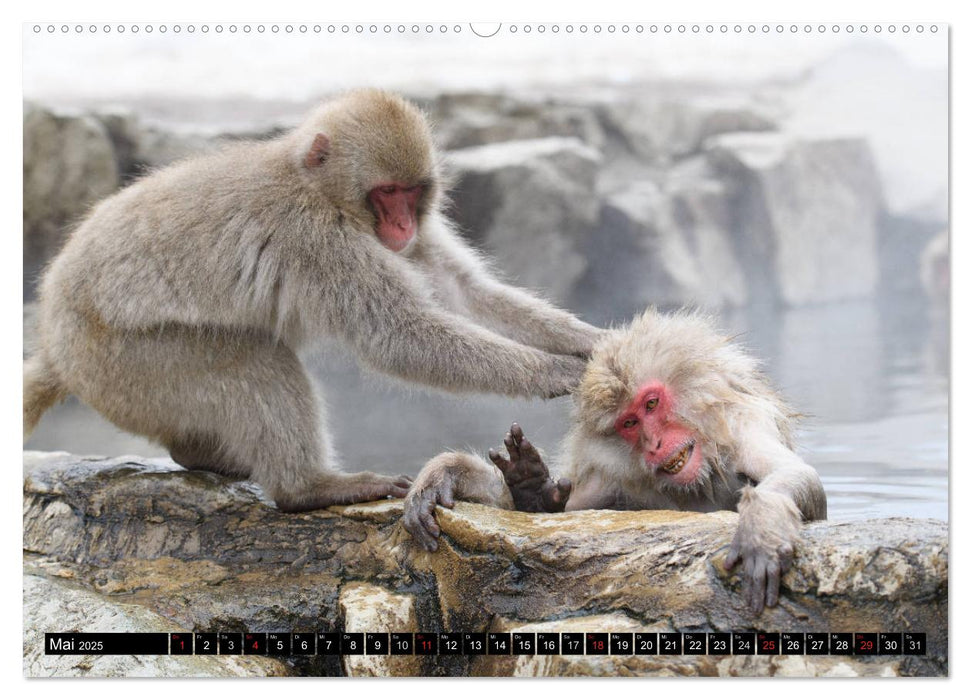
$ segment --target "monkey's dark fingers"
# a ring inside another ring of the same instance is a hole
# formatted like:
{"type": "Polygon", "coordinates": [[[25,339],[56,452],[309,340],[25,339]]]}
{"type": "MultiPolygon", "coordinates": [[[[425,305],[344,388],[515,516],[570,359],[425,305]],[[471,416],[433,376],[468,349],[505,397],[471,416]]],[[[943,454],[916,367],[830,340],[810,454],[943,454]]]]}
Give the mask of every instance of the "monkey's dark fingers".
{"type": "Polygon", "coordinates": [[[754,586],[754,567],[746,567],[746,571],[741,574],[742,582],[742,599],[745,606],[751,611],[755,608],[752,603],[754,596],[753,590],[754,586]]]}
{"type": "Polygon", "coordinates": [[[508,433],[504,439],[504,444],[507,450],[511,462],[518,462],[520,458],[520,455],[518,443],[511,433],[508,433]]]}
{"type": "Polygon", "coordinates": [[[416,492],[410,493],[405,503],[404,515],[402,519],[405,528],[424,549],[431,552],[436,551],[438,547],[437,539],[440,535],[440,528],[433,513],[438,504],[448,508],[454,507],[454,488],[451,479],[445,479],[438,483],[426,484],[426,488],[419,488],[416,492]]]}
{"type": "Polygon", "coordinates": [[[548,512],[563,512],[572,490],[572,482],[566,478],[562,478],[552,486],[546,494],[546,504],[548,512]]]}
{"type": "Polygon", "coordinates": [[[489,458],[505,476],[512,467],[512,464],[498,453],[495,449],[490,449],[488,453],[489,458]]]}
{"type": "Polygon", "coordinates": [[[767,574],[765,604],[768,607],[773,607],[778,603],[780,588],[780,579],[782,571],[780,564],[776,561],[770,561],[767,566],[767,574]]]}
{"type": "Polygon", "coordinates": [[[434,547],[429,551],[433,551],[437,546],[437,539],[440,535],[440,529],[434,516],[434,504],[431,504],[431,507],[427,509],[421,509],[418,514],[418,518],[423,528],[426,535],[434,540],[434,547]]]}
{"type": "Polygon", "coordinates": [[[435,551],[437,547],[436,535],[432,534],[426,527],[423,516],[429,511],[434,509],[434,502],[429,500],[426,495],[411,496],[406,503],[404,515],[402,521],[404,527],[418,544],[427,551],[435,551]]]}
{"type": "Polygon", "coordinates": [[[761,613],[765,604],[767,575],[765,558],[761,556],[757,556],[752,569],[748,601],[753,613],[757,615],[761,613]]]}
{"type": "Polygon", "coordinates": [[[529,476],[540,476],[544,477],[548,476],[548,470],[542,459],[538,451],[527,438],[523,438],[520,444],[520,454],[524,469],[529,476]]]}
{"type": "Polygon", "coordinates": [[[438,504],[450,509],[454,507],[455,503],[454,498],[453,482],[449,480],[443,483],[440,488],[437,495],[437,500],[438,504]]]}
{"type": "Polygon", "coordinates": [[[724,561],[724,565],[727,570],[731,570],[739,563],[740,557],[740,545],[737,540],[732,543],[724,561]]]}
{"type": "Polygon", "coordinates": [[[519,424],[514,422],[511,426],[510,430],[510,434],[516,442],[518,444],[523,439],[524,435],[523,431],[519,424]]]}
{"type": "Polygon", "coordinates": [[[395,479],[391,486],[389,496],[395,498],[404,498],[408,493],[412,483],[412,478],[406,475],[398,475],[395,479]]]}

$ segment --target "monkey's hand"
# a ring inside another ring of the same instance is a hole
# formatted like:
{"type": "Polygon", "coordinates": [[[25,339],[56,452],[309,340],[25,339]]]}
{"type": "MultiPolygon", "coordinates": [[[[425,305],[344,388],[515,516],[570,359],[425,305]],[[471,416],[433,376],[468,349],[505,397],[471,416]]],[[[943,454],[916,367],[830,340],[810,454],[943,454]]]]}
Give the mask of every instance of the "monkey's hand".
{"type": "Polygon", "coordinates": [[[765,606],[772,607],[778,603],[782,575],[790,568],[799,534],[800,515],[792,499],[782,493],[761,491],[756,488],[745,487],[739,505],[739,526],[725,560],[725,567],[730,570],[742,562],[743,597],[756,615],[761,613],[765,606]]]}
{"type": "Polygon", "coordinates": [[[593,353],[594,348],[602,341],[617,331],[606,329],[601,329],[582,322],[582,321],[575,322],[582,328],[582,332],[578,334],[579,339],[574,348],[568,354],[573,355],[585,360],[589,360],[593,353]]]}
{"type": "Polygon", "coordinates": [[[579,384],[586,370],[587,363],[584,359],[570,355],[549,355],[551,361],[548,369],[539,380],[539,391],[535,393],[545,399],[554,398],[572,393],[579,384]]]}
{"type": "Polygon", "coordinates": [[[435,506],[441,505],[447,508],[454,508],[455,475],[446,469],[423,470],[413,485],[405,499],[402,521],[405,528],[424,549],[431,552],[436,551],[438,547],[438,538],[441,532],[434,515],[435,506]]]}
{"type": "Polygon", "coordinates": [[[526,439],[520,426],[514,422],[503,441],[510,457],[507,461],[495,450],[489,450],[489,458],[502,473],[513,498],[516,510],[528,512],[563,512],[573,486],[569,479],[564,478],[554,483],[550,477],[548,469],[534,446],[526,439]]]}

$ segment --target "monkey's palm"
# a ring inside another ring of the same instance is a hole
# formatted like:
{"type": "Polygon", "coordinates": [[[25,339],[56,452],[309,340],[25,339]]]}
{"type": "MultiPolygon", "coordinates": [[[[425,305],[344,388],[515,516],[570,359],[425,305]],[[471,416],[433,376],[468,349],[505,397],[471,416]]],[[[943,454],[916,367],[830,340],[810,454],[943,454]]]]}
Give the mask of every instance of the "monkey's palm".
{"type": "Polygon", "coordinates": [[[512,496],[516,510],[527,512],[560,512],[564,510],[572,488],[572,483],[564,478],[554,483],[550,477],[548,469],[535,447],[525,438],[522,430],[518,424],[514,423],[503,441],[509,455],[508,461],[495,450],[490,450],[489,455],[490,459],[501,471],[512,496]]]}

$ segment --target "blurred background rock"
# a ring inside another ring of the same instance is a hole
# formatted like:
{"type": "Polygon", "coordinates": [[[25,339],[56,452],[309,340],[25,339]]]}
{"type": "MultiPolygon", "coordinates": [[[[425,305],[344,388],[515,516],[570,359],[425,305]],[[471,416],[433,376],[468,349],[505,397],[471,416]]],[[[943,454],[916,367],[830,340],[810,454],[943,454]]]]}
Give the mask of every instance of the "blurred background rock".
{"type": "MultiPolygon", "coordinates": [[[[531,288],[598,325],[620,324],[651,303],[667,309],[689,304],[719,313],[725,327],[765,360],[766,371],[807,417],[800,450],[823,474],[835,518],[905,515],[947,518],[948,400],[948,82],[945,37],[638,37],[429,37],[406,36],[315,36],[48,36],[25,33],[24,194],[24,291],[27,340],[37,276],[88,206],[152,169],[237,138],[267,138],[296,123],[310,106],[341,89],[372,84],[401,91],[428,111],[455,181],[450,212],[468,240],[492,256],[508,281],[531,288]]],[[[544,403],[489,397],[448,397],[363,374],[342,353],[324,352],[311,364],[325,385],[330,418],[346,468],[413,472],[444,447],[487,448],[498,444],[512,419],[520,422],[539,445],[555,445],[566,425],[569,399],[544,403]],[[355,439],[369,425],[367,442],[355,439]]],[[[160,449],[115,429],[73,399],[46,416],[27,447],[93,454],[163,454],[160,449]]]]}

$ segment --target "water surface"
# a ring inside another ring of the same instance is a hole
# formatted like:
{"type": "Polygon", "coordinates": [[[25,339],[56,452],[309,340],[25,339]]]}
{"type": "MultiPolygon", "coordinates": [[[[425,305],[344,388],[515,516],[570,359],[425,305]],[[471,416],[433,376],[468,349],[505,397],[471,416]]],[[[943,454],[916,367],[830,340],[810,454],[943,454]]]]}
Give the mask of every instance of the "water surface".
{"type": "MultiPolygon", "coordinates": [[[[855,302],[782,311],[743,310],[722,314],[723,326],[765,361],[765,371],[799,411],[806,415],[798,434],[798,452],[819,471],[828,495],[830,519],[839,520],[897,516],[948,518],[948,339],[944,319],[918,304],[855,302]]],[[[570,398],[544,402],[489,396],[455,397],[409,387],[360,371],[351,358],[330,351],[316,354],[310,361],[315,377],[323,384],[328,406],[328,422],[345,469],[415,474],[425,461],[445,448],[462,448],[482,452],[499,444],[511,421],[519,421],[535,443],[553,453],[569,421],[570,398]]],[[[26,448],[69,451],[77,454],[161,456],[166,452],[113,426],[73,399],[47,413],[26,448]]],[[[599,324],[625,319],[590,318],[599,324]]]]}

